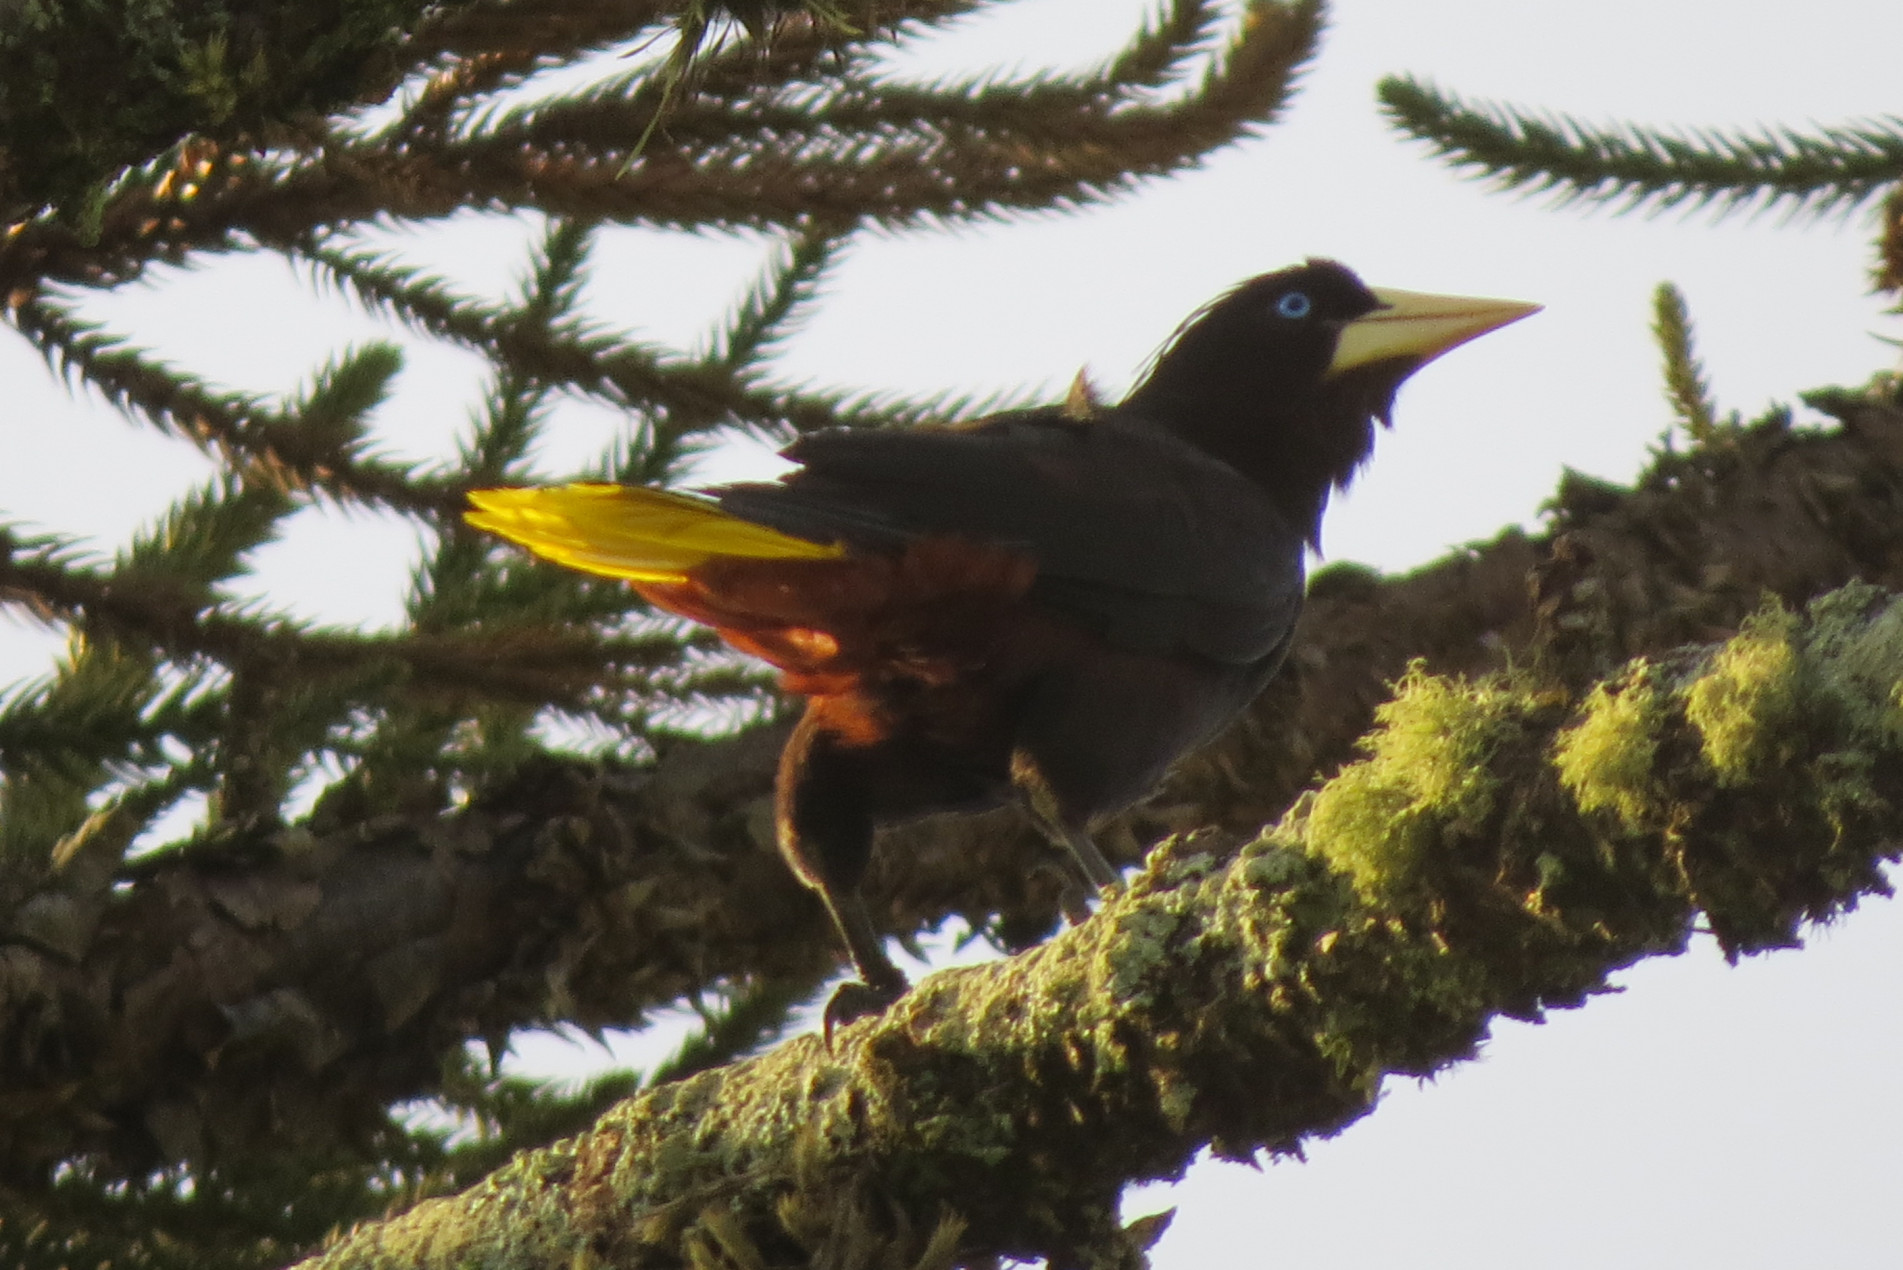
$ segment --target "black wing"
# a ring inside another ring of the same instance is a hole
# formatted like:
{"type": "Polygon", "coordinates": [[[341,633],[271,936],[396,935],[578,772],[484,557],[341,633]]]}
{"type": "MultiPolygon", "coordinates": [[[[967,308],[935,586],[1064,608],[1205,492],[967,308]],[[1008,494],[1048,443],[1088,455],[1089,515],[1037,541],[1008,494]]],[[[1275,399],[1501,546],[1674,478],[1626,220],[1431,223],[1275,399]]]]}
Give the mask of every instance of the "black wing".
{"type": "Polygon", "coordinates": [[[1113,413],[1080,423],[1049,410],[999,415],[970,426],[879,431],[829,431],[808,435],[784,452],[803,467],[778,482],[737,485],[718,491],[723,507],[741,517],[801,537],[890,551],[921,535],[950,535],[999,543],[1037,559],[1039,572],[1031,598],[1088,625],[1117,646],[1136,651],[1192,651],[1233,665],[1257,662],[1277,652],[1299,612],[1303,585],[1303,540],[1256,485],[1227,465],[1176,438],[1113,413]]]}

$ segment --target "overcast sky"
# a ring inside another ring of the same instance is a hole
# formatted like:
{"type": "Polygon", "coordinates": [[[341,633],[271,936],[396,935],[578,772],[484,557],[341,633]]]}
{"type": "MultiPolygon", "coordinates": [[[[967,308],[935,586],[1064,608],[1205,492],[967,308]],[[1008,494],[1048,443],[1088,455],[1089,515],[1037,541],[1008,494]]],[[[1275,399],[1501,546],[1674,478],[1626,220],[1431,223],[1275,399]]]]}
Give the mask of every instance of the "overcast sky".
{"type": "MultiPolygon", "coordinates": [[[[1337,256],[1377,285],[1535,299],[1548,311],[1448,356],[1411,382],[1362,482],[1329,513],[1327,555],[1401,569],[1516,522],[1533,525],[1563,466],[1628,479],[1669,422],[1647,326],[1652,287],[1669,278],[1685,291],[1720,404],[1752,414],[1814,386],[1857,383],[1893,365],[1902,323],[1866,292],[1873,218],[1619,216],[1486,193],[1385,129],[1374,104],[1378,76],[1411,71],[1464,93],[1612,120],[1718,127],[1839,122],[1903,109],[1896,72],[1903,6],[1871,0],[1610,0],[1565,6],[1514,0],[1341,0],[1322,53],[1284,125],[1192,172],[1076,215],[864,240],[830,277],[828,302],[789,349],[784,373],[814,382],[923,392],[1040,386],[1055,395],[1083,364],[1114,394],[1184,315],[1235,280],[1312,255],[1337,256]]],[[[1180,1207],[1156,1264],[1471,1267],[1895,1266],[1903,1159],[1902,913],[1885,901],[1814,937],[1809,948],[1728,967],[1707,947],[1621,975],[1625,992],[1535,1026],[1501,1025],[1484,1057],[1425,1087],[1396,1083],[1376,1113],[1297,1164],[1196,1166],[1185,1185],[1132,1195],[1130,1213],[1180,1207]]],[[[0,343],[0,517],[88,535],[109,551],[214,469],[194,451],[65,394],[22,340],[0,343]]],[[[278,262],[233,257],[88,302],[87,309],[201,374],[248,391],[285,393],[350,341],[394,335],[375,320],[314,297],[278,262]]],[[[245,592],[326,620],[392,624],[419,548],[413,528],[376,515],[312,510],[263,553],[245,592]]],[[[628,234],[605,244],[590,295],[596,313],[683,346],[698,340],[759,262],[761,241],[628,234]]],[[[1077,64],[1117,45],[1146,6],[1129,0],[1025,0],[894,62],[931,71],[1077,64]]],[[[397,454],[448,455],[482,384],[477,359],[405,338],[410,366],[379,427],[397,454]]],[[[392,241],[482,291],[505,292],[519,275],[523,225],[501,218],[392,241]]],[[[550,474],[581,459],[626,423],[605,411],[572,408],[540,455],[550,474]]],[[[0,685],[45,671],[58,637],[0,618],[0,685]]],[[[712,459],[709,478],[759,471],[757,452],[712,459]]]]}

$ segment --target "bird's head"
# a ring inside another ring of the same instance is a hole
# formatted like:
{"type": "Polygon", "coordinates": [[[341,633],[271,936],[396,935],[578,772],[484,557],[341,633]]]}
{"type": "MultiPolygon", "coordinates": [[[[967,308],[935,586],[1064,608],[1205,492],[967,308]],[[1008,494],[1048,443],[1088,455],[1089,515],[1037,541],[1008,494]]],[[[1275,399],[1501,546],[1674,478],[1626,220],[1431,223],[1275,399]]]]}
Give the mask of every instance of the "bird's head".
{"type": "Polygon", "coordinates": [[[1122,408],[1211,451],[1261,483],[1313,538],[1330,490],[1346,484],[1372,449],[1375,420],[1387,424],[1399,385],[1426,362],[1468,340],[1535,312],[1540,306],[1511,301],[1435,295],[1367,287],[1352,271],[1334,261],[1310,260],[1307,264],[1250,279],[1206,306],[1179,328],[1122,408]]]}

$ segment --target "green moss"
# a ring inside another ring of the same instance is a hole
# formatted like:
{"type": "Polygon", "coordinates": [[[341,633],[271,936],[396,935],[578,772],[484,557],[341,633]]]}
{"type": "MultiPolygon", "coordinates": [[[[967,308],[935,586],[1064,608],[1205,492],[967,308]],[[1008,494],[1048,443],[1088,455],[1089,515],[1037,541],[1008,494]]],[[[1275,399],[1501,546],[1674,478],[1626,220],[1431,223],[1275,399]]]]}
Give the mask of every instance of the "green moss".
{"type": "Polygon", "coordinates": [[[1427,847],[1448,830],[1472,830],[1492,812],[1497,784],[1486,763],[1507,728],[1531,706],[1527,697],[1499,678],[1473,683],[1431,676],[1416,662],[1397,686],[1395,697],[1376,711],[1377,727],[1367,742],[1371,757],[1345,769],[1307,804],[1304,836],[1309,846],[1351,877],[1365,895],[1389,894],[1408,886],[1427,847]]]}
{"type": "Polygon", "coordinates": [[[1582,813],[1611,810],[1629,830],[1640,830],[1653,816],[1656,793],[1653,768],[1666,699],[1650,666],[1641,659],[1617,682],[1595,686],[1584,705],[1582,721],[1560,733],[1554,746],[1553,761],[1563,785],[1570,791],[1582,813]]]}
{"type": "Polygon", "coordinates": [[[1818,692],[1838,711],[1854,731],[1867,738],[1892,745],[1903,744],[1903,603],[1894,602],[1887,592],[1867,584],[1853,583],[1813,601],[1808,612],[1811,628],[1805,645],[1818,692]]]}
{"type": "Polygon", "coordinates": [[[1795,642],[1798,618],[1774,602],[1745,620],[1738,634],[1719,649],[1703,672],[1683,691],[1687,718],[1700,736],[1703,754],[1722,786],[1735,788],[1747,784],[1761,765],[1775,759],[1781,740],[1800,714],[1800,664],[1795,642]]]}

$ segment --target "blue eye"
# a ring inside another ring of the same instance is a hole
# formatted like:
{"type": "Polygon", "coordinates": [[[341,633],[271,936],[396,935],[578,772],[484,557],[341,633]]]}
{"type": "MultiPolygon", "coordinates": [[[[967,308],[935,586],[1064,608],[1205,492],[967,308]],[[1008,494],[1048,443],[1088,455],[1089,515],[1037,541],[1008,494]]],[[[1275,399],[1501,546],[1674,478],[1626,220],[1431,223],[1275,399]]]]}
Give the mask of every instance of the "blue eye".
{"type": "Polygon", "coordinates": [[[1301,319],[1309,315],[1313,304],[1307,294],[1299,291],[1292,291],[1284,294],[1276,301],[1275,310],[1279,316],[1289,319],[1301,319]]]}

